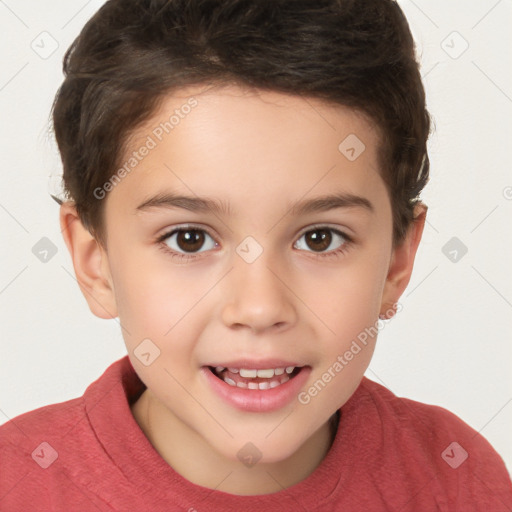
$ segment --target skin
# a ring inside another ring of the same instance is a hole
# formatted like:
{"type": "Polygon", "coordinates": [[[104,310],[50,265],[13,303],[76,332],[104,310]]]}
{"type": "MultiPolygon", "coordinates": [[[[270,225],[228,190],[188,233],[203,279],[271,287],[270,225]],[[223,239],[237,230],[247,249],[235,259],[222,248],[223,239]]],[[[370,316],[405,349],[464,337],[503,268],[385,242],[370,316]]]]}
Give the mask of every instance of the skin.
{"type": "Polygon", "coordinates": [[[378,133],[374,125],[354,110],[273,92],[246,90],[233,85],[207,89],[195,86],[168,97],[150,121],[133,132],[126,154],[138,149],[156,127],[193,96],[199,103],[105,198],[106,248],[102,247],[81,223],[71,202],[61,205],[60,221],[80,287],[93,314],[101,318],[119,318],[131,363],[147,388],[131,408],[135,419],[158,453],[181,475],[195,484],[239,495],[274,493],[297,483],[313,473],[333,444],[328,419],[348,400],[358,386],[373,354],[376,336],[306,405],[294,400],[280,410],[265,413],[243,412],[228,404],[212,391],[199,371],[201,366],[243,357],[292,359],[313,368],[303,391],[308,389],[350,346],[359,333],[376,324],[379,314],[388,314],[409,283],[426,216],[426,206],[419,204],[404,242],[393,248],[391,203],[377,164],[378,133]],[[171,190],[180,194],[213,198],[229,202],[232,212],[230,216],[170,208],[155,208],[137,212],[136,207],[155,193],[171,190]],[[373,212],[357,206],[295,216],[290,213],[291,203],[335,192],[347,192],[369,199],[373,212]],[[175,236],[167,239],[167,249],[196,256],[195,260],[180,260],[163,250],[156,237],[188,223],[209,231],[192,254],[175,236]],[[327,225],[354,238],[352,244],[330,232],[330,243],[320,248],[303,235],[315,224],[327,225]],[[367,148],[355,161],[350,161],[337,148],[349,134],[356,134],[367,148]],[[134,356],[134,350],[147,337],[160,349],[160,356],[147,367],[134,356]],[[235,250],[248,235],[254,238],[264,251],[253,263],[247,263],[235,250]],[[263,454],[256,466],[244,467],[236,453],[249,441],[263,454]],[[346,243],[340,256],[331,254],[346,243]]]}

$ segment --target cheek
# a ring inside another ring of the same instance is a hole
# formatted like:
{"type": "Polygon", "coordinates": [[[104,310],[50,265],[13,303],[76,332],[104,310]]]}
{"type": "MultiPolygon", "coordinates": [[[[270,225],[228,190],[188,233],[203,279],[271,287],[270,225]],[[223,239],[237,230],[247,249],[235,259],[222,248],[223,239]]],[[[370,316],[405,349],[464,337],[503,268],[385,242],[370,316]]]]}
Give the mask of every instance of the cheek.
{"type": "Polygon", "coordinates": [[[332,411],[342,406],[354,392],[365,372],[373,355],[379,327],[378,319],[382,289],[382,279],[375,266],[373,269],[365,265],[360,267],[358,272],[349,272],[345,276],[341,271],[337,278],[330,281],[329,292],[317,298],[316,308],[320,313],[321,322],[330,328],[321,330],[326,334],[317,350],[322,352],[320,365],[311,386],[305,392],[303,403],[308,404],[310,413],[321,415],[325,410],[332,411]]]}
{"type": "Polygon", "coordinates": [[[148,338],[154,340],[162,350],[166,345],[173,344],[173,350],[178,349],[177,340],[184,342],[195,335],[193,326],[200,326],[201,299],[212,285],[212,275],[206,276],[191,268],[187,269],[160,261],[165,258],[137,258],[132,254],[130,257],[121,258],[112,273],[114,281],[119,320],[124,328],[123,333],[127,345],[132,348],[143,339],[148,338]]]}
{"type": "Polygon", "coordinates": [[[116,303],[120,322],[123,327],[123,334],[127,342],[134,343],[141,337],[150,337],[157,334],[162,337],[164,327],[160,324],[170,312],[173,303],[164,292],[169,293],[169,288],[166,282],[166,275],[144,258],[141,254],[137,255],[134,251],[126,251],[118,250],[116,255],[112,250],[111,259],[111,271],[114,284],[116,303]]]}
{"type": "Polygon", "coordinates": [[[341,406],[355,389],[367,368],[373,355],[379,327],[378,318],[386,273],[386,252],[369,249],[365,252],[361,251],[346,266],[340,266],[339,271],[333,272],[325,280],[329,285],[323,287],[321,294],[318,287],[312,288],[316,290],[312,297],[312,309],[319,312],[319,316],[322,322],[328,329],[322,327],[323,343],[318,345],[322,360],[317,377],[317,387],[311,390],[313,394],[325,388],[326,392],[321,393],[323,398],[317,402],[317,407],[322,402],[332,408],[341,406]]]}
{"type": "Polygon", "coordinates": [[[332,267],[327,271],[323,270],[321,275],[315,276],[314,272],[309,272],[307,303],[331,329],[338,338],[342,334],[344,339],[347,334],[357,334],[358,330],[365,327],[369,322],[373,322],[378,318],[384,286],[386,273],[386,259],[381,253],[371,252],[365,254],[361,251],[348,260],[346,265],[342,264],[338,269],[332,267]]]}

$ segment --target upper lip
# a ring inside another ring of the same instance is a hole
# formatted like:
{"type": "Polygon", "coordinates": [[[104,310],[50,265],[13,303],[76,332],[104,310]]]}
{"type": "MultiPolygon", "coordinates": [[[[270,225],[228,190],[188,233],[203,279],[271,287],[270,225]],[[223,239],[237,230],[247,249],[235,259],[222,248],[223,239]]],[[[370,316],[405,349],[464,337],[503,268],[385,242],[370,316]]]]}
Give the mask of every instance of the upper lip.
{"type": "Polygon", "coordinates": [[[243,359],[239,359],[239,360],[209,364],[208,366],[214,367],[222,366],[227,368],[260,369],[270,369],[292,367],[301,367],[305,365],[296,362],[277,359],[253,360],[243,359]]]}

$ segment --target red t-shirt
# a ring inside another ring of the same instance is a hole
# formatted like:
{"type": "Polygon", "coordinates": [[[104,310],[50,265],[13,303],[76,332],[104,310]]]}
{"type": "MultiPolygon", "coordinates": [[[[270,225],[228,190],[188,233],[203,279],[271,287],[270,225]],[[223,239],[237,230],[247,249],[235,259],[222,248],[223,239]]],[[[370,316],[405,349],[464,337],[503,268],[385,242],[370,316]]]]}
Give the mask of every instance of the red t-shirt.
{"type": "Polygon", "coordinates": [[[496,512],[512,510],[512,484],[504,462],[485,439],[456,416],[442,408],[397,397],[386,388],[365,377],[351,398],[341,409],[341,416],[335,440],[324,460],[308,478],[289,488],[276,493],[256,496],[237,496],[193,484],[174,471],[154,449],[135,421],[129,407],[145,389],[126,356],[110,366],[101,377],[89,386],[82,397],[45,407],[20,415],[0,427],[0,508],[2,512],[37,510],[42,511],[177,511],[184,512],[339,511],[464,512],[475,511],[496,512]]]}

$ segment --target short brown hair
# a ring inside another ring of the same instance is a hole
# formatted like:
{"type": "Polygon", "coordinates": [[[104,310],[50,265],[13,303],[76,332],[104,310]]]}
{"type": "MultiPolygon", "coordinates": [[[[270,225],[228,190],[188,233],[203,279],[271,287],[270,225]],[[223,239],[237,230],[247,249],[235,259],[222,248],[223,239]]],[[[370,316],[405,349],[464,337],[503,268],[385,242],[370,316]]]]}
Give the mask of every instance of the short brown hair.
{"type": "Polygon", "coordinates": [[[108,0],[87,23],[67,51],[63,61],[64,80],[56,95],[52,109],[54,131],[62,159],[64,189],[68,199],[74,202],[81,221],[101,244],[105,246],[102,202],[92,192],[110,179],[119,165],[130,133],[152,116],[165,96],[188,85],[234,84],[318,99],[356,109],[374,121],[380,132],[379,163],[381,175],[387,186],[393,213],[393,244],[401,243],[413,218],[414,208],[429,177],[427,144],[430,128],[430,117],[426,109],[425,94],[415,55],[415,46],[406,18],[394,0],[108,0]]]}

